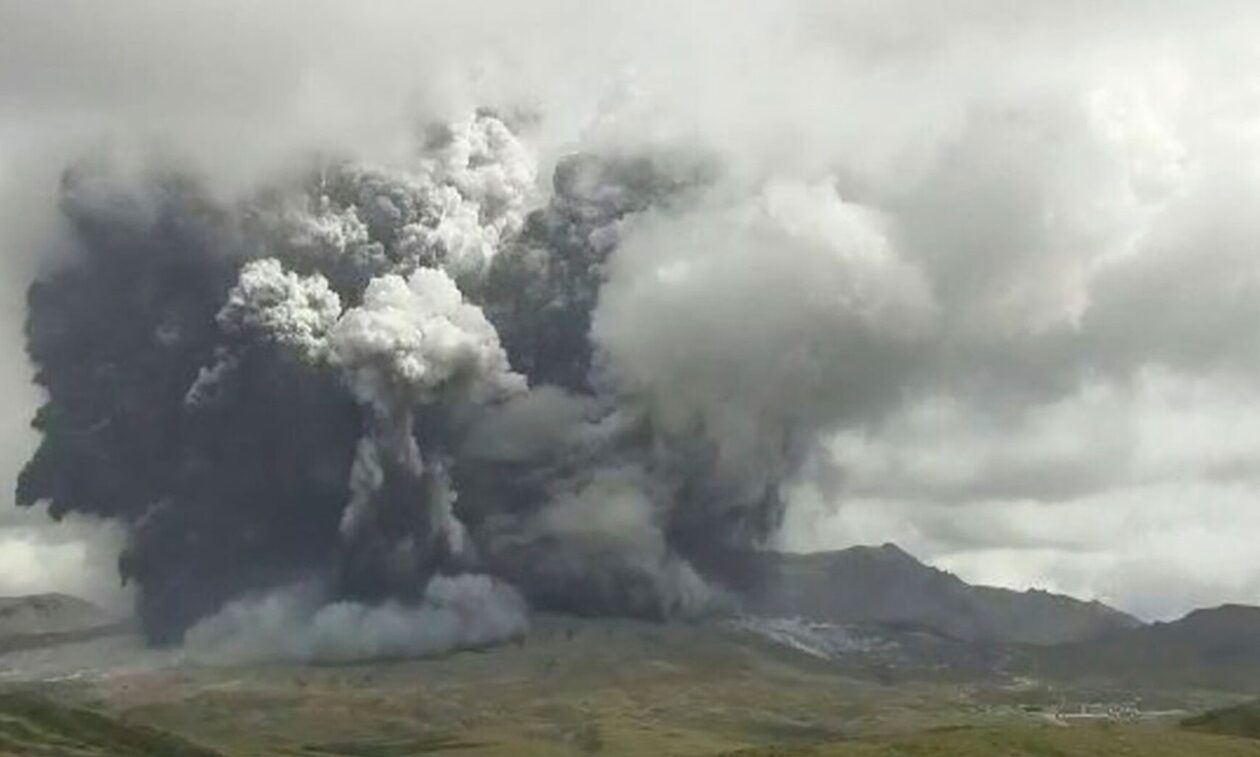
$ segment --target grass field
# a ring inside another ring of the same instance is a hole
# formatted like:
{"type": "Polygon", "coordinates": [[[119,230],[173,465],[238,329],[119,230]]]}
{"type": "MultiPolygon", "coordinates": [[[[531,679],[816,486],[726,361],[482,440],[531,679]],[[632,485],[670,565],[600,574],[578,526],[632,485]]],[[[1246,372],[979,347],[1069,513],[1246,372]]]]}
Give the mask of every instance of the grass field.
{"type": "Polygon", "coordinates": [[[948,728],[897,737],[797,748],[760,748],[730,752],[730,757],[1115,757],[1122,755],[1137,757],[1229,757],[1260,754],[1260,741],[1194,733],[1165,728],[1110,725],[1073,726],[1011,724],[1003,726],[948,728]]]}
{"type": "Polygon", "coordinates": [[[1260,754],[1260,741],[1154,726],[1104,724],[1072,726],[1012,722],[998,725],[941,727],[913,733],[830,742],[705,751],[701,742],[683,737],[668,745],[642,734],[609,732],[607,742],[598,727],[567,743],[504,732],[398,738],[378,737],[271,748],[243,743],[229,753],[219,753],[149,727],[131,724],[85,709],[58,705],[40,697],[23,694],[0,694],[0,754],[39,757],[223,757],[227,754],[326,757],[402,757],[438,754],[479,755],[501,754],[530,755],[583,754],[709,754],[733,757],[1013,757],[1228,757],[1260,754]]]}

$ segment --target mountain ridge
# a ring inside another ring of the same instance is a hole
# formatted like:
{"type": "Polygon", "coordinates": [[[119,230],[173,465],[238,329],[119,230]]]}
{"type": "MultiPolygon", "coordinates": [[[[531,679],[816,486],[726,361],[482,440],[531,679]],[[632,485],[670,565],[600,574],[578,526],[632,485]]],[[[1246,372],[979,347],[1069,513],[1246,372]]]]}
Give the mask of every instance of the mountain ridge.
{"type": "Polygon", "coordinates": [[[743,601],[746,612],[766,616],[795,616],[829,623],[910,624],[925,627],[961,641],[1046,645],[1081,641],[1145,625],[1137,618],[1097,601],[1080,599],[1037,589],[1023,591],[970,584],[951,573],[925,564],[893,543],[876,546],[856,546],[838,550],[800,554],[764,550],[725,556],[726,566],[745,559],[748,565],[730,586],[743,601]]]}
{"type": "Polygon", "coordinates": [[[1104,677],[1130,684],[1154,684],[1210,687],[1254,691],[1260,678],[1260,606],[1226,604],[1215,607],[1194,609],[1179,619],[1108,633],[1095,638],[1029,651],[1036,670],[1062,678],[1085,675],[1104,677]]]}

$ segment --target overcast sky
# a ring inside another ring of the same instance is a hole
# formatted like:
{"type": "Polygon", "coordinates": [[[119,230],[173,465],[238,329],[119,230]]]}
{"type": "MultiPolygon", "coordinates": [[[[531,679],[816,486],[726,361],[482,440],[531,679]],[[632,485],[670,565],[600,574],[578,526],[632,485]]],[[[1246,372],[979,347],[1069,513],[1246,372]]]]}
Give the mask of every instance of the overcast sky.
{"type": "MultiPolygon", "coordinates": [[[[858,286],[913,295],[914,356],[860,377],[898,390],[854,393],[864,410],[844,417],[797,483],[781,544],[802,551],[890,541],[966,579],[1022,588],[1035,586],[1101,599],[1147,618],[1169,618],[1198,605],[1260,601],[1260,306],[1260,6],[1222,2],[807,2],[346,2],[0,2],[0,351],[0,474],[10,483],[34,443],[26,426],[37,399],[21,349],[22,294],[31,277],[70,253],[54,204],[57,175],[69,160],[99,145],[176,152],[231,194],[304,149],[331,147],[387,161],[418,120],[448,117],[485,103],[539,114],[532,140],[543,161],[582,148],[685,146],[718,156],[733,187],[829,185],[882,229],[890,263],[874,273],[854,263],[858,286]]],[[[0,594],[57,587],[116,602],[111,560],[119,538],[103,525],[80,522],[53,529],[39,514],[0,509],[0,594]]],[[[764,265],[797,266],[792,249],[748,249],[764,265]]],[[[853,347],[854,365],[885,365],[876,344],[853,347]]]]}

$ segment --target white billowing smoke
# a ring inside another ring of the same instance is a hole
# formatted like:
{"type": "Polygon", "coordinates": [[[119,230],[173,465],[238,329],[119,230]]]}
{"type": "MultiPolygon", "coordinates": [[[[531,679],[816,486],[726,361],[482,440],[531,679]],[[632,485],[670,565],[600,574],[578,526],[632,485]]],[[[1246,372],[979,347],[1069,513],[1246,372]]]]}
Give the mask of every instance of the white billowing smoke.
{"type": "Polygon", "coordinates": [[[444,549],[459,556],[466,546],[463,527],[452,511],[454,497],[443,470],[428,470],[413,435],[413,407],[430,405],[446,399],[473,402],[495,401],[525,391],[525,378],[513,372],[495,331],[479,307],[466,302],[455,282],[441,269],[419,268],[406,279],[390,274],[372,280],[365,291],[363,304],[346,312],[329,335],[329,360],[343,372],[350,389],[358,400],[371,408],[371,430],[359,443],[351,476],[351,498],[342,521],[342,532],[352,538],[370,517],[376,496],[386,481],[381,458],[387,454],[419,481],[429,474],[431,537],[445,542],[444,549]]]}
{"type": "Polygon", "coordinates": [[[262,214],[262,221],[274,229],[274,235],[302,259],[328,264],[349,261],[375,274],[390,272],[405,276],[420,266],[439,267],[461,280],[477,280],[504,242],[521,229],[527,212],[536,199],[537,166],[533,152],[497,117],[481,114],[434,129],[424,154],[404,167],[358,163],[339,166],[337,177],[321,176],[319,191],[312,195],[286,199],[281,205],[262,214]],[[388,236],[391,248],[387,253],[379,238],[388,236]]]}
{"type": "Polygon", "coordinates": [[[322,356],[325,337],[341,315],[341,300],[321,275],[304,276],[284,270],[280,262],[274,259],[264,259],[247,263],[241,271],[237,285],[232,289],[216,320],[225,332],[245,338],[262,338],[283,347],[296,350],[307,360],[316,360],[322,356]]]}
{"type": "Polygon", "coordinates": [[[331,361],[345,372],[349,386],[359,400],[388,412],[408,403],[430,404],[449,392],[477,402],[497,399],[525,390],[525,379],[511,370],[495,330],[478,307],[467,302],[452,278],[440,269],[419,268],[406,280],[392,274],[375,279],[367,286],[362,306],[348,310],[331,332],[329,342],[331,361]]]}
{"type": "Polygon", "coordinates": [[[457,650],[480,648],[523,637],[528,627],[526,601],[509,585],[485,575],[465,574],[451,577],[437,576],[429,582],[421,605],[403,605],[392,601],[374,606],[348,601],[325,604],[317,586],[301,585],[279,589],[262,596],[238,600],[191,628],[182,651],[189,661],[212,664],[237,664],[263,661],[328,662],[434,656],[457,650]]]}
{"type": "Polygon", "coordinates": [[[442,249],[446,267],[457,276],[482,272],[505,240],[521,229],[530,202],[537,171],[534,156],[498,118],[470,118],[454,123],[443,147],[421,165],[421,174],[428,184],[425,204],[435,223],[409,223],[402,230],[404,256],[422,260],[428,250],[442,249]]]}
{"type": "Polygon", "coordinates": [[[681,436],[699,432],[718,445],[720,470],[732,478],[747,477],[756,485],[783,475],[783,459],[796,456],[795,446],[812,443],[815,434],[841,421],[859,419],[872,407],[895,400],[901,379],[931,333],[935,313],[932,293],[919,266],[898,253],[879,212],[841,199],[833,182],[775,181],[748,196],[716,197],[708,205],[684,214],[649,214],[627,230],[621,246],[612,259],[592,327],[592,339],[606,353],[606,377],[631,400],[644,402],[651,417],[665,432],[681,436]]]}

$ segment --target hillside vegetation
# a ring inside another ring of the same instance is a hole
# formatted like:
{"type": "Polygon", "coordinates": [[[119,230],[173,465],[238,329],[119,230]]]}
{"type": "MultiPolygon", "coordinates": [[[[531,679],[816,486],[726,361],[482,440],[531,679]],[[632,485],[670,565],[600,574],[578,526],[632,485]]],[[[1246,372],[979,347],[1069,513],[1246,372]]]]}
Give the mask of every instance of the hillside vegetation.
{"type": "Polygon", "coordinates": [[[128,723],[88,709],[65,706],[30,693],[0,693],[0,755],[11,755],[15,757],[220,757],[216,752],[195,745],[181,738],[148,726],[128,723]]]}
{"type": "Polygon", "coordinates": [[[1260,740],[1260,702],[1250,702],[1239,705],[1212,710],[1197,716],[1186,719],[1182,724],[1188,729],[1204,732],[1245,737],[1260,740]]]}

